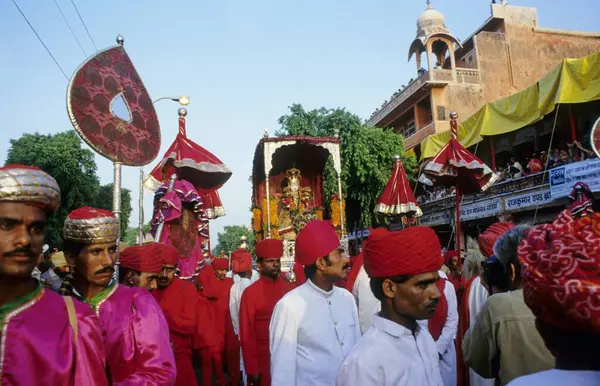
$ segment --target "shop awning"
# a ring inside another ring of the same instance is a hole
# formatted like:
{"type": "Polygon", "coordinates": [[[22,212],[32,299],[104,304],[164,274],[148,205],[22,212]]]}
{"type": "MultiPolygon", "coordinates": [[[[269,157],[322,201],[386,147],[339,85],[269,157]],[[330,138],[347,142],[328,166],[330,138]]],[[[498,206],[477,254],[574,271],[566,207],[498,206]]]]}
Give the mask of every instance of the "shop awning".
{"type": "MultiPolygon", "coordinates": [[[[481,141],[483,136],[491,136],[503,134],[518,130],[539,120],[554,110],[557,104],[568,103],[584,103],[600,99],[600,52],[578,59],[566,59],[549,73],[533,85],[520,92],[499,100],[488,103],[473,115],[461,123],[458,128],[459,141],[467,148],[481,141]]],[[[421,159],[434,157],[450,139],[450,130],[427,137],[422,143],[421,159]]]]}

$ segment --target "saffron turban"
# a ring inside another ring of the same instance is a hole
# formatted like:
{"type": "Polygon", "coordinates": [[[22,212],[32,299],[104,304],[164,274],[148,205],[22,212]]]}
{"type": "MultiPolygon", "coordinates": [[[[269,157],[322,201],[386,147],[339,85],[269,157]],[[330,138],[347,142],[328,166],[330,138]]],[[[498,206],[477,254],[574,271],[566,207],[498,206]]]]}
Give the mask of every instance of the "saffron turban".
{"type": "Polygon", "coordinates": [[[336,232],[330,224],[320,220],[312,220],[298,233],[295,245],[295,259],[304,266],[308,266],[314,264],[320,258],[327,256],[336,249],[341,248],[340,242],[336,232]]]}
{"type": "Polygon", "coordinates": [[[211,265],[214,270],[228,270],[229,268],[229,260],[226,258],[215,258],[212,263],[211,265]]]}
{"type": "Polygon", "coordinates": [[[567,331],[598,334],[600,331],[600,214],[594,213],[575,220],[569,210],[560,213],[553,223],[541,225],[530,229],[518,249],[518,256],[521,266],[525,302],[539,320],[558,328],[567,331]]]}
{"type": "Polygon", "coordinates": [[[443,262],[439,240],[434,231],[427,227],[417,226],[398,231],[390,231],[385,228],[375,229],[368,237],[363,247],[364,265],[367,274],[372,278],[377,278],[399,276],[409,276],[438,271],[441,267],[443,262]]]}
{"type": "Polygon", "coordinates": [[[162,265],[171,265],[176,266],[178,262],[179,258],[179,250],[175,247],[171,245],[162,243],[150,243],[145,245],[156,248],[158,251],[162,265]]]}
{"type": "Polygon", "coordinates": [[[480,250],[483,255],[487,258],[491,257],[494,253],[493,252],[493,247],[498,238],[508,231],[515,227],[515,225],[509,222],[497,222],[488,227],[484,233],[480,234],[478,241],[480,250]]]}
{"type": "Polygon", "coordinates": [[[258,242],[255,246],[255,253],[258,258],[269,259],[279,259],[283,256],[284,248],[282,240],[270,239],[265,239],[258,242]]]}
{"type": "MultiPolygon", "coordinates": [[[[444,264],[445,265],[448,267],[450,262],[453,257],[457,257],[457,259],[459,255],[457,251],[453,250],[448,250],[450,251],[445,252],[443,256],[444,264]]],[[[458,262],[460,265],[460,260],[458,262]]]]}
{"type": "Polygon", "coordinates": [[[63,232],[64,239],[73,242],[83,244],[99,244],[115,242],[119,237],[119,232],[120,226],[119,221],[110,211],[106,210],[89,207],[84,207],[74,210],[68,215],[64,223],[63,232]]]}
{"type": "Polygon", "coordinates": [[[55,179],[45,172],[35,167],[20,165],[8,165],[0,168],[0,202],[18,202],[32,204],[38,206],[44,210],[51,213],[55,212],[60,205],[61,195],[60,189],[55,179]]]}
{"type": "Polygon", "coordinates": [[[232,253],[232,260],[231,265],[233,273],[246,272],[252,270],[252,255],[247,251],[243,249],[238,249],[232,253]]]}
{"type": "Polygon", "coordinates": [[[119,258],[120,266],[131,269],[141,273],[143,272],[159,274],[162,266],[162,261],[159,254],[160,250],[152,245],[145,245],[139,246],[135,245],[128,248],[121,253],[119,258]]]}

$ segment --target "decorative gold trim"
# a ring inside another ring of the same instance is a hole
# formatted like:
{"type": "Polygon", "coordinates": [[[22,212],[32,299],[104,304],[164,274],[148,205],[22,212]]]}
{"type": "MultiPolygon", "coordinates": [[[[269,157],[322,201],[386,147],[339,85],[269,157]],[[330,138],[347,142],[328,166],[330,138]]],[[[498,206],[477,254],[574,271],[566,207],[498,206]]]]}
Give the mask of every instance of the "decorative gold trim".
{"type": "Polygon", "coordinates": [[[6,315],[2,323],[3,326],[0,338],[0,386],[1,384],[5,357],[6,343],[6,336],[10,320],[15,316],[34,305],[43,295],[46,289],[42,288],[37,296],[32,299],[6,315]]]}
{"type": "Polygon", "coordinates": [[[44,171],[19,167],[15,168],[0,170],[0,201],[21,202],[29,202],[43,205],[53,212],[57,210],[60,204],[61,198],[61,194],[60,189],[55,179],[44,171]]]}
{"type": "Polygon", "coordinates": [[[94,307],[93,308],[97,316],[99,317],[99,312],[101,305],[113,295],[119,286],[118,282],[113,288],[106,296],[103,300],[99,301],[97,305],[94,307]]]}
{"type": "Polygon", "coordinates": [[[422,211],[419,206],[413,203],[400,204],[396,205],[388,205],[381,203],[376,205],[375,210],[376,213],[379,213],[391,215],[400,215],[407,214],[414,211],[414,217],[419,217],[423,215],[422,211]]]}
{"type": "Polygon", "coordinates": [[[85,219],[71,219],[67,218],[64,223],[63,232],[64,239],[77,243],[90,244],[95,244],[115,242],[119,237],[120,224],[118,219],[114,217],[99,217],[101,218],[85,219]]]}

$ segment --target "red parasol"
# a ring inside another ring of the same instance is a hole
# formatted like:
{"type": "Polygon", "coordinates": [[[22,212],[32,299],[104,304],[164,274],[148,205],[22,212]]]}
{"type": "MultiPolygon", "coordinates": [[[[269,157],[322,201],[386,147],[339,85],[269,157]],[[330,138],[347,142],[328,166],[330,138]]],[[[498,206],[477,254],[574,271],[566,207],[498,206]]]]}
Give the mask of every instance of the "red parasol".
{"type": "Polygon", "coordinates": [[[407,176],[400,158],[400,156],[395,156],[393,169],[389,180],[382,194],[377,201],[375,208],[375,213],[396,216],[401,215],[405,215],[418,217],[422,215],[422,211],[417,204],[415,197],[408,181],[407,176]]]}
{"type": "MultiPolygon", "coordinates": [[[[229,179],[232,174],[231,170],[214,155],[188,138],[186,134],[186,122],[185,117],[187,114],[187,109],[181,108],[179,111],[179,132],[175,140],[166,152],[163,158],[157,166],[153,169],[144,182],[145,186],[150,189],[155,190],[163,184],[168,182],[172,174],[176,174],[178,179],[189,181],[195,187],[198,192],[208,190],[213,191],[219,188],[229,179]]],[[[216,193],[212,199],[220,202],[216,193]]]]}
{"type": "Polygon", "coordinates": [[[485,191],[489,187],[499,178],[496,175],[488,166],[462,146],[458,141],[457,114],[453,111],[450,115],[451,121],[451,139],[429,163],[425,166],[423,171],[431,177],[436,185],[449,186],[455,186],[456,190],[456,231],[457,237],[456,246],[456,250],[460,252],[460,194],[467,194],[485,191]]]}

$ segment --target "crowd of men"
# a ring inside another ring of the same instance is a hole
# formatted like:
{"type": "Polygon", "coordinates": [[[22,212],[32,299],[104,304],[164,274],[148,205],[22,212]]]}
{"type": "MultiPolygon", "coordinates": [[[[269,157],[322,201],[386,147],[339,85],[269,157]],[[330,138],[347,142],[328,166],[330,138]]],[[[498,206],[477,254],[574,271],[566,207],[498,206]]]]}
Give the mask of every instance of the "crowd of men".
{"type": "Polygon", "coordinates": [[[600,385],[600,215],[590,210],[561,212],[553,223],[532,227],[500,223],[492,225],[479,238],[480,256],[463,261],[460,253],[448,252],[443,257],[437,235],[428,227],[416,226],[401,230],[373,229],[352,265],[333,227],[319,220],[309,222],[298,234],[295,249],[297,280],[293,283],[281,276],[282,241],[264,239],[255,245],[258,273],[252,269],[252,256],[244,248],[234,252],[230,260],[216,258],[208,261],[193,280],[179,279],[176,274],[180,257],[177,247],[156,243],[119,249],[119,221],[111,212],[86,206],[70,212],[64,224],[62,256],[69,268],[59,285],[44,285],[31,275],[42,260],[45,224],[60,205],[60,189],[53,178],[37,168],[13,165],[0,168],[0,385],[234,385],[361,386],[596,385],[600,385]],[[461,273],[464,265],[471,265],[469,278],[461,273]],[[118,279],[114,276],[117,259],[120,263],[118,279]]]}

